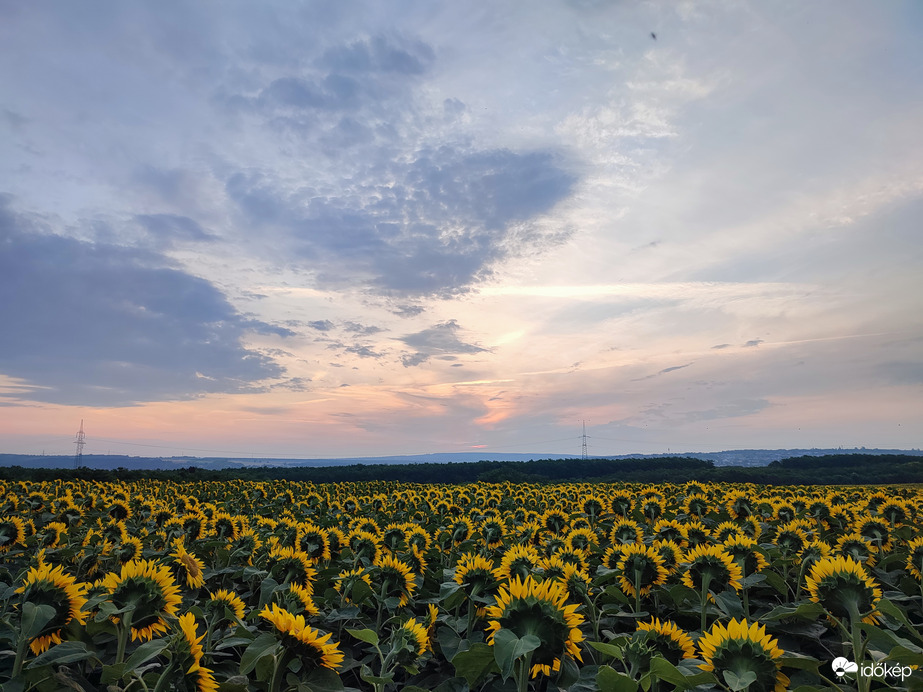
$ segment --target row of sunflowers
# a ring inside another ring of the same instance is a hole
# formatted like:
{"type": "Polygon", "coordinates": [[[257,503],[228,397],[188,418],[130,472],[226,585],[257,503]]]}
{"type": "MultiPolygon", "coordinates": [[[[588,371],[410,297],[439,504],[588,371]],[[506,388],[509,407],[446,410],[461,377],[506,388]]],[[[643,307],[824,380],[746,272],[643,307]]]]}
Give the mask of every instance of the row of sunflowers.
{"type": "Polygon", "coordinates": [[[744,690],[923,689],[923,552],[923,493],[917,488],[762,487],[724,484],[482,484],[443,486],[390,483],[196,482],[107,483],[56,481],[0,485],[0,682],[3,690],[248,691],[525,691],[744,690]]]}

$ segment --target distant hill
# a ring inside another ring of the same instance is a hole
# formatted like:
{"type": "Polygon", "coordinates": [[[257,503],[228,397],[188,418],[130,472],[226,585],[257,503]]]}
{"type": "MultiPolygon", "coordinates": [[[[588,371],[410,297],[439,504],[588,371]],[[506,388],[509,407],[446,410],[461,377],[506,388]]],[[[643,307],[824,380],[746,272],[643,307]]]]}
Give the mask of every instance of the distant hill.
{"type": "MultiPolygon", "coordinates": [[[[92,469],[109,470],[125,469],[136,470],[174,470],[192,467],[209,470],[263,467],[332,467],[362,465],[398,465],[421,464],[472,463],[483,461],[517,461],[574,459],[576,455],[469,452],[390,456],[343,458],[307,458],[301,459],[277,458],[193,457],[146,457],[122,455],[83,455],[83,465],[92,469]]],[[[898,455],[923,456],[923,450],[908,450],[863,448],[837,449],[822,449],[731,450],[718,452],[686,452],[670,454],[640,454],[592,456],[593,459],[652,459],[681,457],[712,462],[715,466],[762,467],[784,459],[838,455],[898,455]]],[[[16,466],[30,468],[73,469],[74,456],[0,454],[0,467],[16,466]]]]}

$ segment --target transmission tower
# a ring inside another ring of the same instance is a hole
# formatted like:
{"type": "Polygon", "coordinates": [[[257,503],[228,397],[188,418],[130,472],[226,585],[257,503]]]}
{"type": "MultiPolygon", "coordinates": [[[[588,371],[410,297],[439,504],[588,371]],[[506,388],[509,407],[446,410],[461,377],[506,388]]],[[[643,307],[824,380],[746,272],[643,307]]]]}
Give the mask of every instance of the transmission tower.
{"type": "Polygon", "coordinates": [[[586,428],[585,421],[583,421],[582,447],[582,459],[584,460],[588,459],[587,437],[586,432],[586,428]]]}
{"type": "Polygon", "coordinates": [[[76,435],[75,441],[76,449],[75,459],[74,461],[75,465],[74,468],[77,469],[81,466],[82,462],[83,449],[86,443],[85,440],[85,435],[83,427],[83,418],[81,421],[80,428],[76,435]]]}

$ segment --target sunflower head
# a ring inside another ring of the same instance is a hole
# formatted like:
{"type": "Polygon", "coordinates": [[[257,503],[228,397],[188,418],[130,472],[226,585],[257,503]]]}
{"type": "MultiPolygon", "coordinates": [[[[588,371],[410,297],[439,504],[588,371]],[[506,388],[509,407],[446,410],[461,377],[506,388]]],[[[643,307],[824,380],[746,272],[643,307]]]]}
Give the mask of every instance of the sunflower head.
{"type": "Polygon", "coordinates": [[[622,591],[628,596],[647,596],[654,586],[664,584],[668,576],[668,572],[660,554],[655,548],[641,544],[631,544],[621,546],[621,558],[618,563],[619,581],[622,591]]]}
{"type": "Polygon", "coordinates": [[[682,577],[682,582],[687,586],[699,592],[707,586],[710,591],[719,592],[732,588],[736,590],[741,590],[742,571],[740,567],[733,559],[731,555],[720,546],[710,545],[702,545],[687,552],[683,558],[686,568],[682,577]]]}
{"type": "Polygon", "coordinates": [[[410,618],[394,631],[392,637],[392,649],[397,652],[399,657],[408,663],[423,655],[426,651],[430,650],[430,640],[425,626],[417,622],[416,618],[410,618]]]}
{"type": "Polygon", "coordinates": [[[538,637],[542,643],[533,653],[531,673],[533,677],[539,673],[549,675],[560,668],[562,656],[569,655],[581,661],[579,643],[584,639],[580,629],[583,617],[576,612],[578,605],[567,605],[567,593],[563,583],[552,580],[539,582],[528,576],[524,581],[517,578],[500,588],[493,605],[485,609],[488,620],[488,643],[493,646],[495,633],[501,629],[511,630],[519,639],[529,634],[538,637]]]}
{"type": "Polygon", "coordinates": [[[222,589],[209,594],[210,599],[207,606],[218,610],[219,623],[228,620],[225,614],[225,610],[230,610],[238,620],[243,620],[245,613],[245,604],[234,592],[222,589]]]}
{"type": "Polygon", "coordinates": [[[374,588],[384,594],[384,598],[395,597],[399,599],[399,606],[406,606],[416,587],[416,578],[409,566],[401,560],[389,555],[381,556],[376,562],[375,566],[379,582],[374,588]]]}
{"type": "Polygon", "coordinates": [[[177,654],[182,658],[182,667],[185,671],[185,688],[199,692],[217,692],[218,685],[211,670],[201,665],[203,650],[201,642],[205,635],[198,635],[195,618],[192,612],[179,616],[177,623],[179,629],[176,636],[177,648],[177,654]]]}
{"type": "Polygon", "coordinates": [[[838,556],[824,558],[814,563],[806,580],[806,585],[812,601],[823,606],[827,613],[837,618],[853,620],[860,617],[863,622],[876,624],[876,608],[882,594],[881,590],[862,564],[849,557],[838,556]]]}
{"type": "Polygon", "coordinates": [[[676,666],[682,658],[694,658],[695,650],[692,640],[688,633],[683,630],[671,621],[662,621],[653,618],[650,622],[642,622],[637,624],[636,631],[647,633],[647,645],[676,666]]]}
{"type": "Polygon", "coordinates": [[[335,669],[340,667],[344,657],[336,643],[330,643],[331,633],[323,635],[319,631],[307,625],[304,616],[293,614],[275,604],[267,605],[260,613],[260,616],[273,625],[273,632],[281,641],[287,650],[298,658],[310,669],[321,667],[335,669]]]}
{"type": "Polygon", "coordinates": [[[766,633],[764,627],[756,623],[750,624],[746,619],[739,622],[733,619],[726,627],[719,622],[715,623],[709,632],[703,635],[697,642],[701,657],[706,662],[699,666],[704,670],[713,672],[720,681],[728,681],[725,672],[729,672],[739,678],[751,672],[755,677],[748,689],[754,692],[785,692],[789,684],[789,680],[780,670],[780,661],[784,651],[779,648],[776,640],[766,633]]]}
{"type": "Polygon", "coordinates": [[[167,632],[167,624],[163,617],[175,615],[181,599],[178,587],[173,580],[168,567],[159,565],[147,560],[134,560],[122,566],[120,573],[110,573],[103,578],[102,584],[109,594],[109,599],[119,610],[130,605],[135,605],[131,620],[131,639],[151,640],[156,633],[167,632]]]}
{"type": "Polygon", "coordinates": [[[923,581],[923,535],[913,540],[907,544],[908,555],[905,566],[909,573],[919,581],[923,581]]]}
{"type": "Polygon", "coordinates": [[[61,643],[61,632],[72,620],[84,625],[87,615],[82,609],[87,601],[86,595],[88,586],[77,582],[74,578],[64,572],[61,566],[52,567],[40,560],[38,567],[33,567],[27,572],[22,585],[16,592],[22,595],[22,603],[30,602],[36,605],[46,605],[54,609],[55,613],[40,635],[30,642],[30,648],[36,655],[48,649],[52,643],[61,643]]]}
{"type": "Polygon", "coordinates": [[[769,565],[768,561],[759,549],[755,540],[742,534],[735,534],[723,543],[723,548],[741,568],[742,576],[747,576],[761,571],[769,565]]]}
{"type": "Polygon", "coordinates": [[[26,539],[24,522],[17,516],[5,516],[0,518],[0,553],[5,553],[17,545],[21,545],[26,539]]]}
{"type": "Polygon", "coordinates": [[[526,578],[537,568],[540,558],[538,551],[534,547],[527,545],[514,545],[508,549],[501,559],[501,564],[499,568],[499,572],[504,578],[509,579],[519,578],[522,579],[526,578]]]}

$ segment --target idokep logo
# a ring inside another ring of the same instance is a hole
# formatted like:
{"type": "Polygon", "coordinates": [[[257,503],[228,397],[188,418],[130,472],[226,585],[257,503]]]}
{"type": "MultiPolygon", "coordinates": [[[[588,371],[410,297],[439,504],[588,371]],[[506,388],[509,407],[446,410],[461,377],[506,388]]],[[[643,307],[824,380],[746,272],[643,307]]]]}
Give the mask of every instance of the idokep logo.
{"type": "Polygon", "coordinates": [[[881,679],[888,678],[899,678],[902,682],[912,674],[913,670],[910,666],[892,665],[885,663],[873,663],[860,665],[843,657],[838,657],[832,663],[832,668],[837,677],[843,677],[850,673],[856,673],[862,677],[869,677],[881,679]]]}

